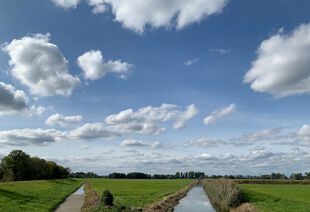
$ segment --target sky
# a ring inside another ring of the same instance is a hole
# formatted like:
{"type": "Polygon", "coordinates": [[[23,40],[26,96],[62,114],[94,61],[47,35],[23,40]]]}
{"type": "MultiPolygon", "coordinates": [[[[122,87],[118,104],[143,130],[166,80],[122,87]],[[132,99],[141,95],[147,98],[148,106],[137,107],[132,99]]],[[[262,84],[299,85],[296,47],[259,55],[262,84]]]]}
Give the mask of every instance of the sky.
{"type": "Polygon", "coordinates": [[[92,171],[99,174],[118,172],[174,173],[178,171],[202,171],[208,174],[242,174],[257,175],[274,172],[289,173],[309,171],[310,118],[310,2],[305,0],[246,1],[242,0],[60,0],[5,0],[0,2],[0,155],[5,155],[15,149],[20,149],[32,155],[55,161],[76,171],[92,171]]]}

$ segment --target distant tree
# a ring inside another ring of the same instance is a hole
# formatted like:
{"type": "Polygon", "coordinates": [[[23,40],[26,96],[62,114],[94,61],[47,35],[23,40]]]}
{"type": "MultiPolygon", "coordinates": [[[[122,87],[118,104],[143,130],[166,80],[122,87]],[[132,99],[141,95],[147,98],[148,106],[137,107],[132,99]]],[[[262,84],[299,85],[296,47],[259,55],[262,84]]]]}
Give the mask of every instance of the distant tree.
{"type": "Polygon", "coordinates": [[[303,173],[295,173],[291,174],[291,179],[298,180],[303,180],[304,178],[302,174],[303,173]]]}

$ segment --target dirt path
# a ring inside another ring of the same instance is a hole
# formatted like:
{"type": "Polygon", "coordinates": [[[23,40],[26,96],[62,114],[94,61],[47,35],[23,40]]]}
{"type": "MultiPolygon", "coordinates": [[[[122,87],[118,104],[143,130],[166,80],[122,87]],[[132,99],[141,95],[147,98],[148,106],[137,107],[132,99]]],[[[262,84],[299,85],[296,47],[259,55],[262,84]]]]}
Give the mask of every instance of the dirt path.
{"type": "Polygon", "coordinates": [[[85,197],[84,190],[84,185],[83,185],[75,192],[68,197],[55,211],[56,212],[80,212],[82,206],[84,202],[84,195],[85,197]]]}

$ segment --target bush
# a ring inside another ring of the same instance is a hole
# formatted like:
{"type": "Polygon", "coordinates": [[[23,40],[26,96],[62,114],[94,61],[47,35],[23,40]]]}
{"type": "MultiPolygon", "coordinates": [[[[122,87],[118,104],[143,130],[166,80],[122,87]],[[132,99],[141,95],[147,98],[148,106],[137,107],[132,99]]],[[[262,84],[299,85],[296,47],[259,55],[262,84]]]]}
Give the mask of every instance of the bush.
{"type": "Polygon", "coordinates": [[[113,196],[109,190],[105,190],[102,195],[101,199],[101,203],[106,206],[113,206],[113,198],[114,200],[113,196]]]}
{"type": "Polygon", "coordinates": [[[204,189],[208,196],[211,202],[216,209],[221,212],[226,212],[230,210],[230,208],[236,207],[241,203],[242,199],[242,195],[237,183],[231,180],[221,179],[217,179],[219,180],[204,180],[203,185],[204,189]]]}

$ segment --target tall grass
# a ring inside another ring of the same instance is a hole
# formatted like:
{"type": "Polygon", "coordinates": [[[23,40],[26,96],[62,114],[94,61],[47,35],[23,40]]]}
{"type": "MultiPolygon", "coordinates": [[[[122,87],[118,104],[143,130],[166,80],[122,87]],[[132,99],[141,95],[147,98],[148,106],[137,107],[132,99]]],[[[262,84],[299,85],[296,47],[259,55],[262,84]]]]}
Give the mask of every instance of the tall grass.
{"type": "Polygon", "coordinates": [[[202,182],[204,189],[210,200],[210,201],[217,211],[222,212],[227,212],[232,208],[237,207],[242,201],[242,195],[237,183],[232,180],[222,179],[218,179],[214,180],[203,180],[202,182]]]}

